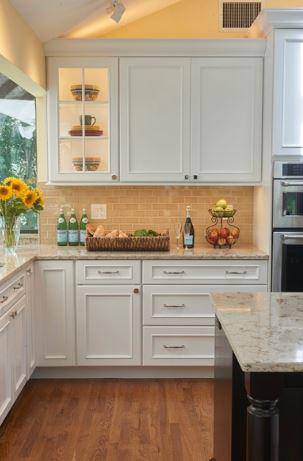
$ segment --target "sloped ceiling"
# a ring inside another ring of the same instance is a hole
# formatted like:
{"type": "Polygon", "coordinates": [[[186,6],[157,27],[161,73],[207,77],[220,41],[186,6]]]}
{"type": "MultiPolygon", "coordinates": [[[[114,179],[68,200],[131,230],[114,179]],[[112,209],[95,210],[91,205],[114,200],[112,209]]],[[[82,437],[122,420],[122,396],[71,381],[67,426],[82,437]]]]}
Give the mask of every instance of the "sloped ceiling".
{"type": "Polygon", "coordinates": [[[73,38],[93,38],[94,34],[107,33],[118,28],[169,6],[181,0],[122,0],[126,7],[126,11],[118,25],[110,18],[106,10],[111,4],[111,0],[10,0],[13,5],[31,26],[39,38],[44,42],[51,39],[59,37],[66,36],[73,38]]]}

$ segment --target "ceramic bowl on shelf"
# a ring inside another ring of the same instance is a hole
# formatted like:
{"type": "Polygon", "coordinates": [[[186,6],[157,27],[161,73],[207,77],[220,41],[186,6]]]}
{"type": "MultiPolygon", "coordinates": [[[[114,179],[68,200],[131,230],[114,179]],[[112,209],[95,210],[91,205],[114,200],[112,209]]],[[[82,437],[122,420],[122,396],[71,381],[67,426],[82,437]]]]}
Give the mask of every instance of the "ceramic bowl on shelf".
{"type": "MultiPolygon", "coordinates": [[[[90,171],[88,172],[97,171],[101,161],[100,157],[86,157],[85,160],[85,171],[90,171]]],[[[73,166],[76,171],[83,171],[83,158],[81,157],[73,157],[72,162],[73,166]]]]}
{"type": "MultiPolygon", "coordinates": [[[[86,84],[85,86],[84,84],[84,93],[85,101],[95,101],[97,98],[99,94],[100,90],[98,86],[94,85],[90,85],[86,84]]],[[[71,88],[71,92],[73,96],[76,101],[82,101],[82,86],[83,85],[80,84],[76,85],[72,85],[71,88]]]]}

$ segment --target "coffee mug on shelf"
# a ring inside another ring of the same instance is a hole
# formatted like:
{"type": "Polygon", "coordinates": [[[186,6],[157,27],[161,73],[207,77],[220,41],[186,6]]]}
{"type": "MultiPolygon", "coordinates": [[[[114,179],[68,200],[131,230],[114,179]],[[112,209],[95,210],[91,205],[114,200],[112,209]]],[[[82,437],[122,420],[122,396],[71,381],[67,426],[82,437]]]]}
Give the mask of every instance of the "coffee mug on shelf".
{"type": "Polygon", "coordinates": [[[80,118],[80,124],[83,125],[87,126],[91,126],[95,125],[96,121],[96,117],[95,117],[91,115],[81,115],[80,118]]]}

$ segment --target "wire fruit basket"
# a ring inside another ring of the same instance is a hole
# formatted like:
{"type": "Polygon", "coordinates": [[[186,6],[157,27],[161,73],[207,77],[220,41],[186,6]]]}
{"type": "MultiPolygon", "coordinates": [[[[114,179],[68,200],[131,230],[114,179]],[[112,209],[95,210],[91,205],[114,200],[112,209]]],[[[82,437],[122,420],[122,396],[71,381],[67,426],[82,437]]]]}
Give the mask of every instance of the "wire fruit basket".
{"type": "Polygon", "coordinates": [[[205,237],[208,243],[212,245],[215,248],[230,248],[235,245],[239,238],[240,234],[240,228],[234,224],[234,216],[237,210],[219,211],[215,211],[212,209],[208,209],[211,216],[211,220],[213,224],[207,227],[205,237]]]}

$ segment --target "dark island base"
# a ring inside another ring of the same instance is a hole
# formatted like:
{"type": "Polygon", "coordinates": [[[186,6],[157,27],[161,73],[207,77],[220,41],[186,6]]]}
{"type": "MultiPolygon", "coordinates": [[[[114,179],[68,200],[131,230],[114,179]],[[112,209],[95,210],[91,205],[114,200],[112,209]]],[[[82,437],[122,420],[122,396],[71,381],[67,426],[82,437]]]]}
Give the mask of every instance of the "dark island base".
{"type": "Polygon", "coordinates": [[[303,461],[303,373],[243,373],[233,353],[219,322],[217,320],[216,324],[215,367],[215,398],[214,457],[211,461],[303,461]]]}

